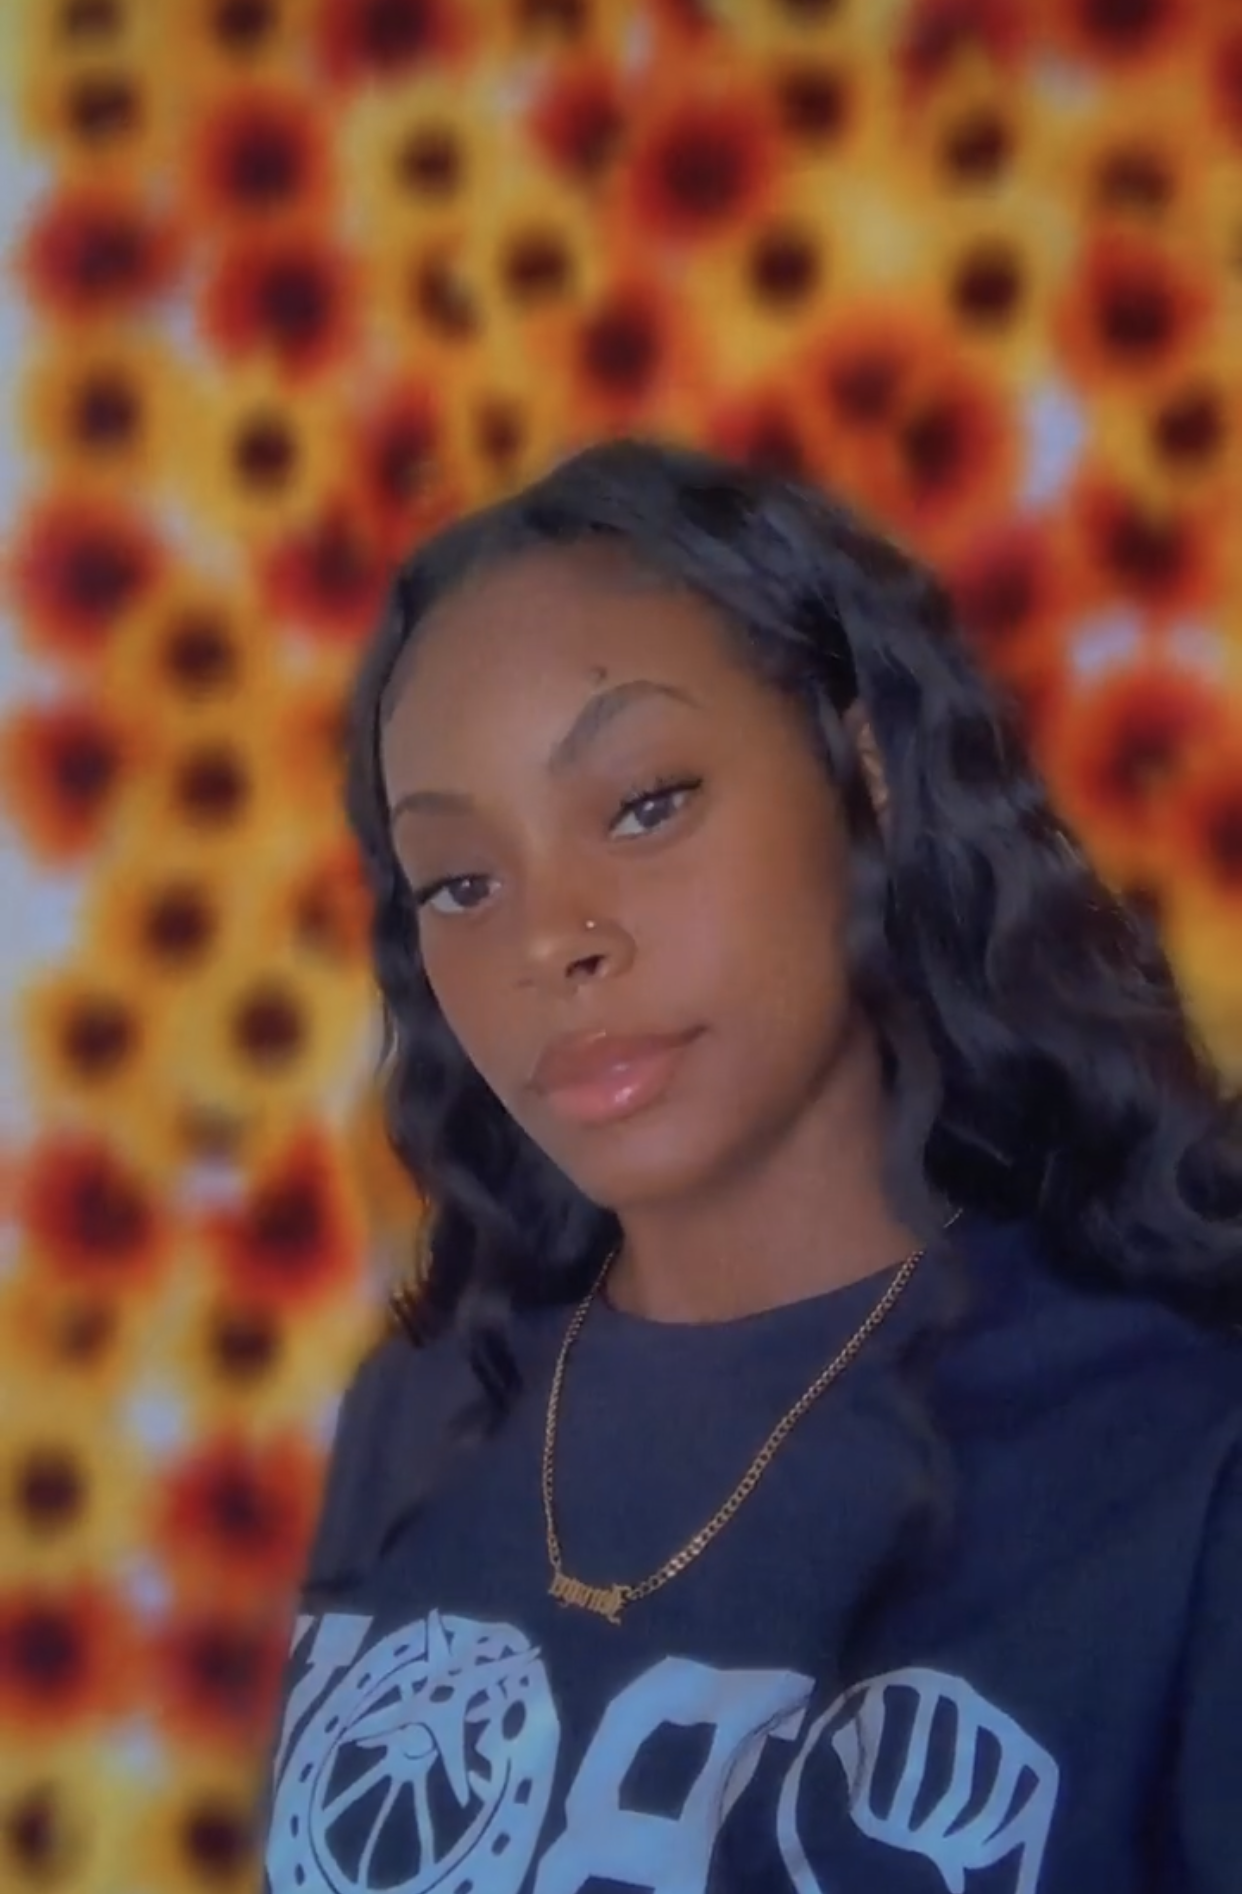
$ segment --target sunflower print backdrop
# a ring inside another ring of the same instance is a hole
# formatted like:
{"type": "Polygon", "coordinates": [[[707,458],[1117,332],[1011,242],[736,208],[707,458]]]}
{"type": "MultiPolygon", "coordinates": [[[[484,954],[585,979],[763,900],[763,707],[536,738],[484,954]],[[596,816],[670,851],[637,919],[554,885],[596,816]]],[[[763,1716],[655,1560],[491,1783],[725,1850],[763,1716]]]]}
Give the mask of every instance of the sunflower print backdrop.
{"type": "Polygon", "coordinates": [[[255,1876],[248,1823],[336,1394],[375,1324],[379,1282],[407,1254],[418,1215],[376,1124],[365,899],[338,802],[344,691],[393,561],[425,534],[603,432],[658,431],[833,483],[942,567],[985,664],[1017,696],[1054,791],[1112,879],[1154,905],[1196,1015],[1225,1068],[1242,1076],[1242,541],[1242,6],[1227,0],[7,0],[0,17],[6,212],[3,728],[6,1019],[0,1213],[0,1885],[88,1894],[232,1893],[255,1876]]]}

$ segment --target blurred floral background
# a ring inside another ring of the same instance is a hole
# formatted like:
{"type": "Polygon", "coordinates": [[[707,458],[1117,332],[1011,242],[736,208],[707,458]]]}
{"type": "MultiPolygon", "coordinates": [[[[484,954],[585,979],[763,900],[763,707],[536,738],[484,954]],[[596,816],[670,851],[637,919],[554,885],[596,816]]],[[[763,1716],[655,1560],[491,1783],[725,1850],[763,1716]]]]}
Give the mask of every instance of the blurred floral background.
{"type": "Polygon", "coordinates": [[[336,1396],[376,1324],[381,1282],[408,1260],[418,1211],[377,1127],[364,898],[337,799],[344,691],[395,555],[601,431],[660,431],[834,483],[942,567],[985,664],[1016,694],[1054,791],[1111,878],[1153,907],[1214,1055],[1242,1077],[1242,12],[1235,0],[5,0],[0,10],[2,556],[3,1032],[0,1097],[0,1886],[88,1894],[232,1894],[255,1881],[247,1825],[336,1396]]]}

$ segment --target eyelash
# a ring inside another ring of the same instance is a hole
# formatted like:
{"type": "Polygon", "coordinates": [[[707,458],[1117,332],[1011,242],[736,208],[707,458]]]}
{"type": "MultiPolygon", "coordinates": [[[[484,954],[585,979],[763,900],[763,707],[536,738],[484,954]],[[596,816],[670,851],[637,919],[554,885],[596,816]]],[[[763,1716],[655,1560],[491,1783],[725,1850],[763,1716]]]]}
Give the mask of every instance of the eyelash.
{"type": "MultiPolygon", "coordinates": [[[[677,797],[692,798],[702,787],[702,778],[669,776],[657,779],[642,790],[634,792],[623,800],[608,832],[613,833],[623,818],[647,804],[677,797]]],[[[660,822],[644,833],[653,833],[666,824],[660,822]]]]}
{"type": "MultiPolygon", "coordinates": [[[[702,778],[669,777],[658,779],[640,791],[633,792],[622,801],[608,829],[612,835],[623,819],[646,805],[678,797],[691,798],[702,788],[702,778]]],[[[486,879],[480,875],[456,875],[439,878],[412,891],[415,908],[420,911],[429,906],[440,894],[453,887],[486,879]]],[[[666,824],[659,821],[643,834],[654,834],[666,824]]]]}

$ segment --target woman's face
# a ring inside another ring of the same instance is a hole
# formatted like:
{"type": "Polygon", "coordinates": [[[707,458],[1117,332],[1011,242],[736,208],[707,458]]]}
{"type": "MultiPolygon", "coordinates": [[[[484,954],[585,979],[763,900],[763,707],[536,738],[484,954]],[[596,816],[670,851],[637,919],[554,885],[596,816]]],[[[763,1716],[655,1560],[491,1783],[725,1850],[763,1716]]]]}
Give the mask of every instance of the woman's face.
{"type": "Polygon", "coordinates": [[[641,573],[618,552],[576,548],[527,554],[465,586],[431,613],[396,688],[381,747],[396,850],[419,903],[419,933],[427,976],[460,1046],[513,1117],[591,1199],[620,1211],[691,1197],[772,1154],[832,1084],[853,1018],[842,949],[846,847],[836,801],[796,708],[746,670],[708,605],[641,573]]]}

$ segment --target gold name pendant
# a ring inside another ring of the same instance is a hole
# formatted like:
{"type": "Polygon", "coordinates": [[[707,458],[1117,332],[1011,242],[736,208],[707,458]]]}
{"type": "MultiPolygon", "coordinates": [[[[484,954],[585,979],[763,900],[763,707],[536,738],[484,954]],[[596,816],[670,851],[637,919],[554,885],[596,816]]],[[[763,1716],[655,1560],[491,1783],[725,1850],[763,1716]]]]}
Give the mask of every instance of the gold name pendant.
{"type": "Polygon", "coordinates": [[[561,1570],[554,1574],[550,1588],[550,1595],[562,1604],[585,1610],[602,1618],[614,1626],[618,1625],[627,1600],[625,1586],[617,1584],[606,1587],[589,1585],[570,1577],[561,1570]]]}

